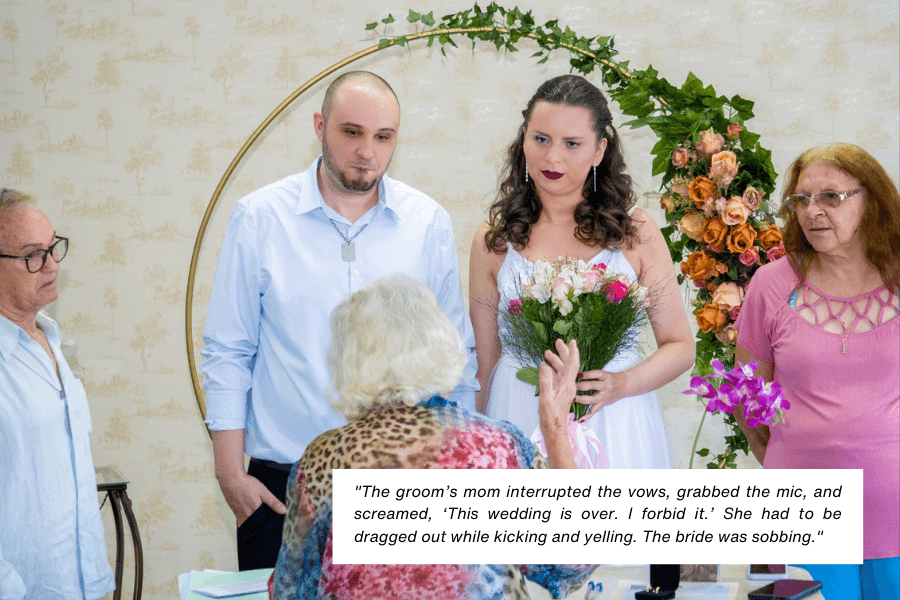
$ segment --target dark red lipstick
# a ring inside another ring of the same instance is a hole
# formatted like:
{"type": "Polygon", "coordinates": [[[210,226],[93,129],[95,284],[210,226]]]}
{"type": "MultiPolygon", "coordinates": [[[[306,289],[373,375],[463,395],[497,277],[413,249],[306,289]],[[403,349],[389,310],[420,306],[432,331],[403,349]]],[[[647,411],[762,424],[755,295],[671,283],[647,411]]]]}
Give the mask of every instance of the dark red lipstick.
{"type": "Polygon", "coordinates": [[[562,177],[564,173],[560,173],[552,171],[551,171],[544,170],[540,172],[547,178],[552,180],[556,180],[562,177]]]}

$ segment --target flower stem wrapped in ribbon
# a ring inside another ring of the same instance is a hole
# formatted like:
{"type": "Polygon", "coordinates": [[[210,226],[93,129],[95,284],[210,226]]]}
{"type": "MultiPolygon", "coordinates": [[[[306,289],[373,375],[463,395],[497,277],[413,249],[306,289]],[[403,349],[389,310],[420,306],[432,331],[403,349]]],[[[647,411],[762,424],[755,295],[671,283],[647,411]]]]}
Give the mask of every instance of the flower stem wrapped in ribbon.
{"type": "Polygon", "coordinates": [[[714,413],[720,411],[732,414],[738,405],[743,405],[747,427],[754,428],[760,425],[770,426],[784,421],[783,412],[790,408],[790,403],[786,400],[784,391],[777,382],[767,382],[762,378],[753,375],[758,366],[756,362],[751,362],[746,365],[740,364],[729,372],[721,361],[714,360],[710,363],[714,371],[712,375],[692,377],[689,390],[684,391],[683,394],[696,395],[707,400],[706,412],[714,413]]]}
{"type": "MultiPolygon", "coordinates": [[[[505,348],[525,366],[516,373],[519,379],[537,387],[539,366],[546,350],[553,350],[556,338],[567,342],[576,339],[581,355],[581,371],[601,369],[621,351],[637,342],[640,326],[646,320],[647,290],[628,277],[610,270],[603,264],[591,264],[574,258],[561,258],[554,261],[537,261],[530,281],[519,286],[519,297],[511,300],[503,315],[504,325],[501,329],[501,339],[505,348]]],[[[588,411],[588,405],[573,402],[571,410],[578,420],[588,411]]]]}

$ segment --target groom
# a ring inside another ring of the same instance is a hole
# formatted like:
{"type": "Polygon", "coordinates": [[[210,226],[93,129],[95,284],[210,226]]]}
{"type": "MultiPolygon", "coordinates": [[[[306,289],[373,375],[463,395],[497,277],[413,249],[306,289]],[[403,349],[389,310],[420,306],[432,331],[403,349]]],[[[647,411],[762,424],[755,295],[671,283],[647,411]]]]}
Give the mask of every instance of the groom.
{"type": "Polygon", "coordinates": [[[233,211],[221,250],[204,333],[204,382],[208,408],[206,417],[214,447],[216,477],[238,524],[238,556],[240,570],[274,567],[280,546],[288,472],[310,441],[323,432],[347,423],[327,403],[325,389],[331,380],[325,360],[330,341],[329,314],[337,303],[374,279],[404,273],[426,283],[457,328],[468,352],[468,365],[452,399],[474,412],[474,393],[477,389],[473,331],[462,298],[456,249],[449,214],[430,197],[385,175],[396,145],[400,124],[400,108],[395,93],[383,79],[369,72],[349,72],[337,78],[326,91],[321,111],[313,115],[314,132],[322,144],[322,154],[305,172],[282,179],[244,197],[233,211]],[[244,452],[251,457],[248,471],[244,469],[244,452]]]}

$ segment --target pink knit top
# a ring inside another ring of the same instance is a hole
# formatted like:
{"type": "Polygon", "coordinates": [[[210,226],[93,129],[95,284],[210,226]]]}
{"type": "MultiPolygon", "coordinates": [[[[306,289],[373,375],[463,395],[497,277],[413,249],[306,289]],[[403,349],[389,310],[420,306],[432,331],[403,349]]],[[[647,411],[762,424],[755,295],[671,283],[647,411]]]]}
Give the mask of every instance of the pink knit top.
{"type": "Polygon", "coordinates": [[[787,258],[763,266],[752,278],[736,326],[739,344],[761,362],[774,363],[774,379],[781,384],[792,407],[785,413],[786,422],[772,426],[764,463],[764,468],[863,468],[864,474],[864,559],[900,557],[900,325],[898,289],[883,286],[854,298],[831,297],[807,282],[801,285],[787,258]]]}

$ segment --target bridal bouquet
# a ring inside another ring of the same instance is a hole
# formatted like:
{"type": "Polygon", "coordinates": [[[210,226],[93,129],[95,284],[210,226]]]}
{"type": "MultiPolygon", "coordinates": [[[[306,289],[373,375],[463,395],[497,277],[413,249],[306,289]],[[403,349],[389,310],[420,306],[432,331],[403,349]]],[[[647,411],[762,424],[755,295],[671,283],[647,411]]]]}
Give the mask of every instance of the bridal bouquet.
{"type": "MultiPolygon", "coordinates": [[[[500,329],[503,346],[525,366],[516,373],[518,378],[537,387],[539,366],[546,350],[553,350],[556,338],[567,343],[573,339],[577,340],[581,358],[580,371],[601,369],[623,349],[636,344],[640,325],[645,321],[648,298],[647,290],[628,277],[610,270],[603,264],[592,264],[573,258],[561,258],[554,261],[539,261],[535,263],[531,279],[519,285],[519,297],[512,299],[503,314],[504,326],[500,329]]],[[[598,455],[603,451],[592,431],[585,426],[575,427],[574,421],[584,416],[590,406],[573,401],[570,417],[570,440],[575,434],[576,460],[583,435],[589,453],[599,448],[598,455]]]]}
{"type": "Polygon", "coordinates": [[[742,404],[747,425],[752,428],[762,425],[771,425],[784,421],[783,411],[790,408],[790,404],[785,398],[784,391],[777,382],[767,382],[761,378],[753,375],[758,365],[754,362],[738,366],[728,372],[721,361],[713,360],[711,364],[714,374],[705,376],[696,376],[691,379],[690,388],[682,393],[699,396],[707,400],[706,412],[723,411],[732,415],[738,404],[742,404]]]}

